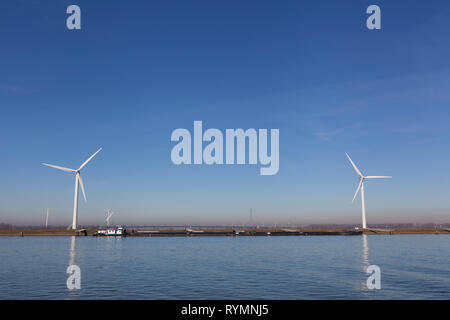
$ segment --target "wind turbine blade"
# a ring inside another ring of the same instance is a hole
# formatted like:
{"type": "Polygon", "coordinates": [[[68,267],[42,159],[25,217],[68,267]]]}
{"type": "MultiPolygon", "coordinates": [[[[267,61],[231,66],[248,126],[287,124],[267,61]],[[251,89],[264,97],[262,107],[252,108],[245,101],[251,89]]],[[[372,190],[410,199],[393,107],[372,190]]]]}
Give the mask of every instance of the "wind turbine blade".
{"type": "Polygon", "coordinates": [[[68,168],[66,168],[58,166],[45,163],[42,163],[43,165],[54,168],[64,171],[69,172],[76,172],[76,170],[68,168]]]}
{"type": "Polygon", "coordinates": [[[351,163],[353,167],[359,176],[363,177],[362,173],[360,171],[350,157],[346,152],[346,155],[351,163]]]}
{"type": "Polygon", "coordinates": [[[362,178],[361,180],[354,195],[352,202],[353,203],[357,195],[360,190],[363,183],[363,182],[362,178]]]}
{"type": "Polygon", "coordinates": [[[85,202],[87,202],[85,191],[81,175],[79,174],[77,174],[77,178],[78,178],[81,189],[85,202]]]}
{"type": "Polygon", "coordinates": [[[101,147],[99,150],[98,150],[90,157],[82,164],[78,170],[78,171],[82,169],[90,160],[91,162],[91,159],[95,157],[102,149],[101,147]]]}
{"type": "Polygon", "coordinates": [[[375,178],[392,178],[392,176],[367,176],[364,178],[370,178],[368,179],[375,178]]]}

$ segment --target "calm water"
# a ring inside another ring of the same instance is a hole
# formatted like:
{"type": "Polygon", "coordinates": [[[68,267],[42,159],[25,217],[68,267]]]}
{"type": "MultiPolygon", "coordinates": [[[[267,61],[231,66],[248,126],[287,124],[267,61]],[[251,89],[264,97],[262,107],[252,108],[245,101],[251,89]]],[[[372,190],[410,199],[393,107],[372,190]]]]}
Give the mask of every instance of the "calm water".
{"type": "Polygon", "coordinates": [[[251,237],[111,238],[77,237],[0,237],[0,299],[225,299],[450,299],[450,235],[393,235],[383,236],[251,237]],[[365,267],[376,263],[381,269],[381,290],[367,290],[365,267]],[[81,290],[69,291],[66,286],[67,277],[66,270],[69,264],[77,264],[81,269],[81,290]]]}

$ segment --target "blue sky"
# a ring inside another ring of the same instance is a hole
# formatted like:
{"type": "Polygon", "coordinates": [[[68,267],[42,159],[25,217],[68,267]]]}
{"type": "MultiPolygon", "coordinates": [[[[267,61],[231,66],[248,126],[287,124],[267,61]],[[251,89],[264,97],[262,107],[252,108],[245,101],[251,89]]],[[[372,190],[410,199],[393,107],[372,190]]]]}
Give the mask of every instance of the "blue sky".
{"type": "Polygon", "coordinates": [[[74,176],[40,165],[44,162],[75,168],[100,147],[105,149],[82,171],[89,203],[80,202],[79,217],[81,223],[101,223],[107,207],[116,211],[115,222],[127,224],[248,223],[250,207],[256,223],[360,223],[360,203],[350,203],[358,180],[345,155],[347,151],[365,174],[395,176],[391,181],[371,181],[366,185],[367,223],[418,222],[450,222],[450,149],[450,64],[449,57],[450,3],[446,1],[375,1],[381,7],[382,30],[369,31],[365,26],[367,1],[170,1],[110,1],[22,1],[3,1],[0,5],[0,168],[0,222],[23,224],[43,222],[45,208],[50,207],[50,223],[67,225],[71,222],[74,176]],[[204,128],[280,128],[280,171],[274,176],[259,176],[259,166],[174,166],[170,160],[171,132],[178,127],[193,130],[193,120],[202,120],[204,128]],[[65,25],[66,7],[78,3],[82,12],[82,31],[68,31],[65,25]]]}

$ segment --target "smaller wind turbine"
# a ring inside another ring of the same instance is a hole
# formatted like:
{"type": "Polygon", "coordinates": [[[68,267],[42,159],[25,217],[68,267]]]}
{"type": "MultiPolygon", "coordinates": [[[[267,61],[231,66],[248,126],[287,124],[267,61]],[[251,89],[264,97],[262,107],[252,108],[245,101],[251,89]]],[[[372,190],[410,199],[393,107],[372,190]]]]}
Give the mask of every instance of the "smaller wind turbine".
{"type": "Polygon", "coordinates": [[[110,224],[110,220],[112,216],[114,213],[111,209],[108,209],[107,213],[106,211],[106,224],[108,228],[110,224]]]}
{"type": "Polygon", "coordinates": [[[364,176],[360,171],[347,153],[346,154],[346,155],[359,177],[360,182],[354,195],[352,202],[353,203],[360,190],[361,190],[362,215],[362,227],[363,229],[367,229],[366,220],[365,205],[364,188],[364,181],[367,179],[389,178],[393,178],[390,176],[364,176]]]}
{"type": "Polygon", "coordinates": [[[46,217],[45,226],[46,230],[48,227],[48,220],[49,214],[49,210],[47,207],[46,217]]]}

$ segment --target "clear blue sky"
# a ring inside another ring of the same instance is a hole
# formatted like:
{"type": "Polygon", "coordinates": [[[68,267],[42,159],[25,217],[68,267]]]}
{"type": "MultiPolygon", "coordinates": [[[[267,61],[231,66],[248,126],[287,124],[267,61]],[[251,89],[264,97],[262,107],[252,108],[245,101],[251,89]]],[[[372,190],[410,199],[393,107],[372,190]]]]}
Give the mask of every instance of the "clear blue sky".
{"type": "Polygon", "coordinates": [[[101,223],[107,207],[116,211],[115,222],[128,224],[243,223],[249,220],[249,207],[253,208],[254,221],[261,223],[360,223],[360,203],[350,204],[358,179],[344,155],[348,151],[364,173],[372,175],[394,175],[392,180],[369,181],[366,187],[367,223],[389,222],[450,222],[450,41],[450,3],[446,1],[161,1],[22,1],[1,1],[0,8],[0,221],[19,224],[42,223],[45,209],[50,208],[50,223],[69,225],[72,215],[74,176],[41,165],[42,161],[75,169],[100,146],[105,149],[82,171],[89,203],[80,202],[79,223],[101,223]],[[204,128],[280,128],[280,170],[276,176],[259,176],[259,166],[174,166],[170,159],[170,133],[177,128],[192,128],[194,120],[203,120],[204,128]],[[82,9],[82,31],[68,31],[65,26],[66,6],[77,3],[82,9]],[[367,5],[376,3],[382,8],[382,31],[369,31],[365,26],[367,5]]]}

